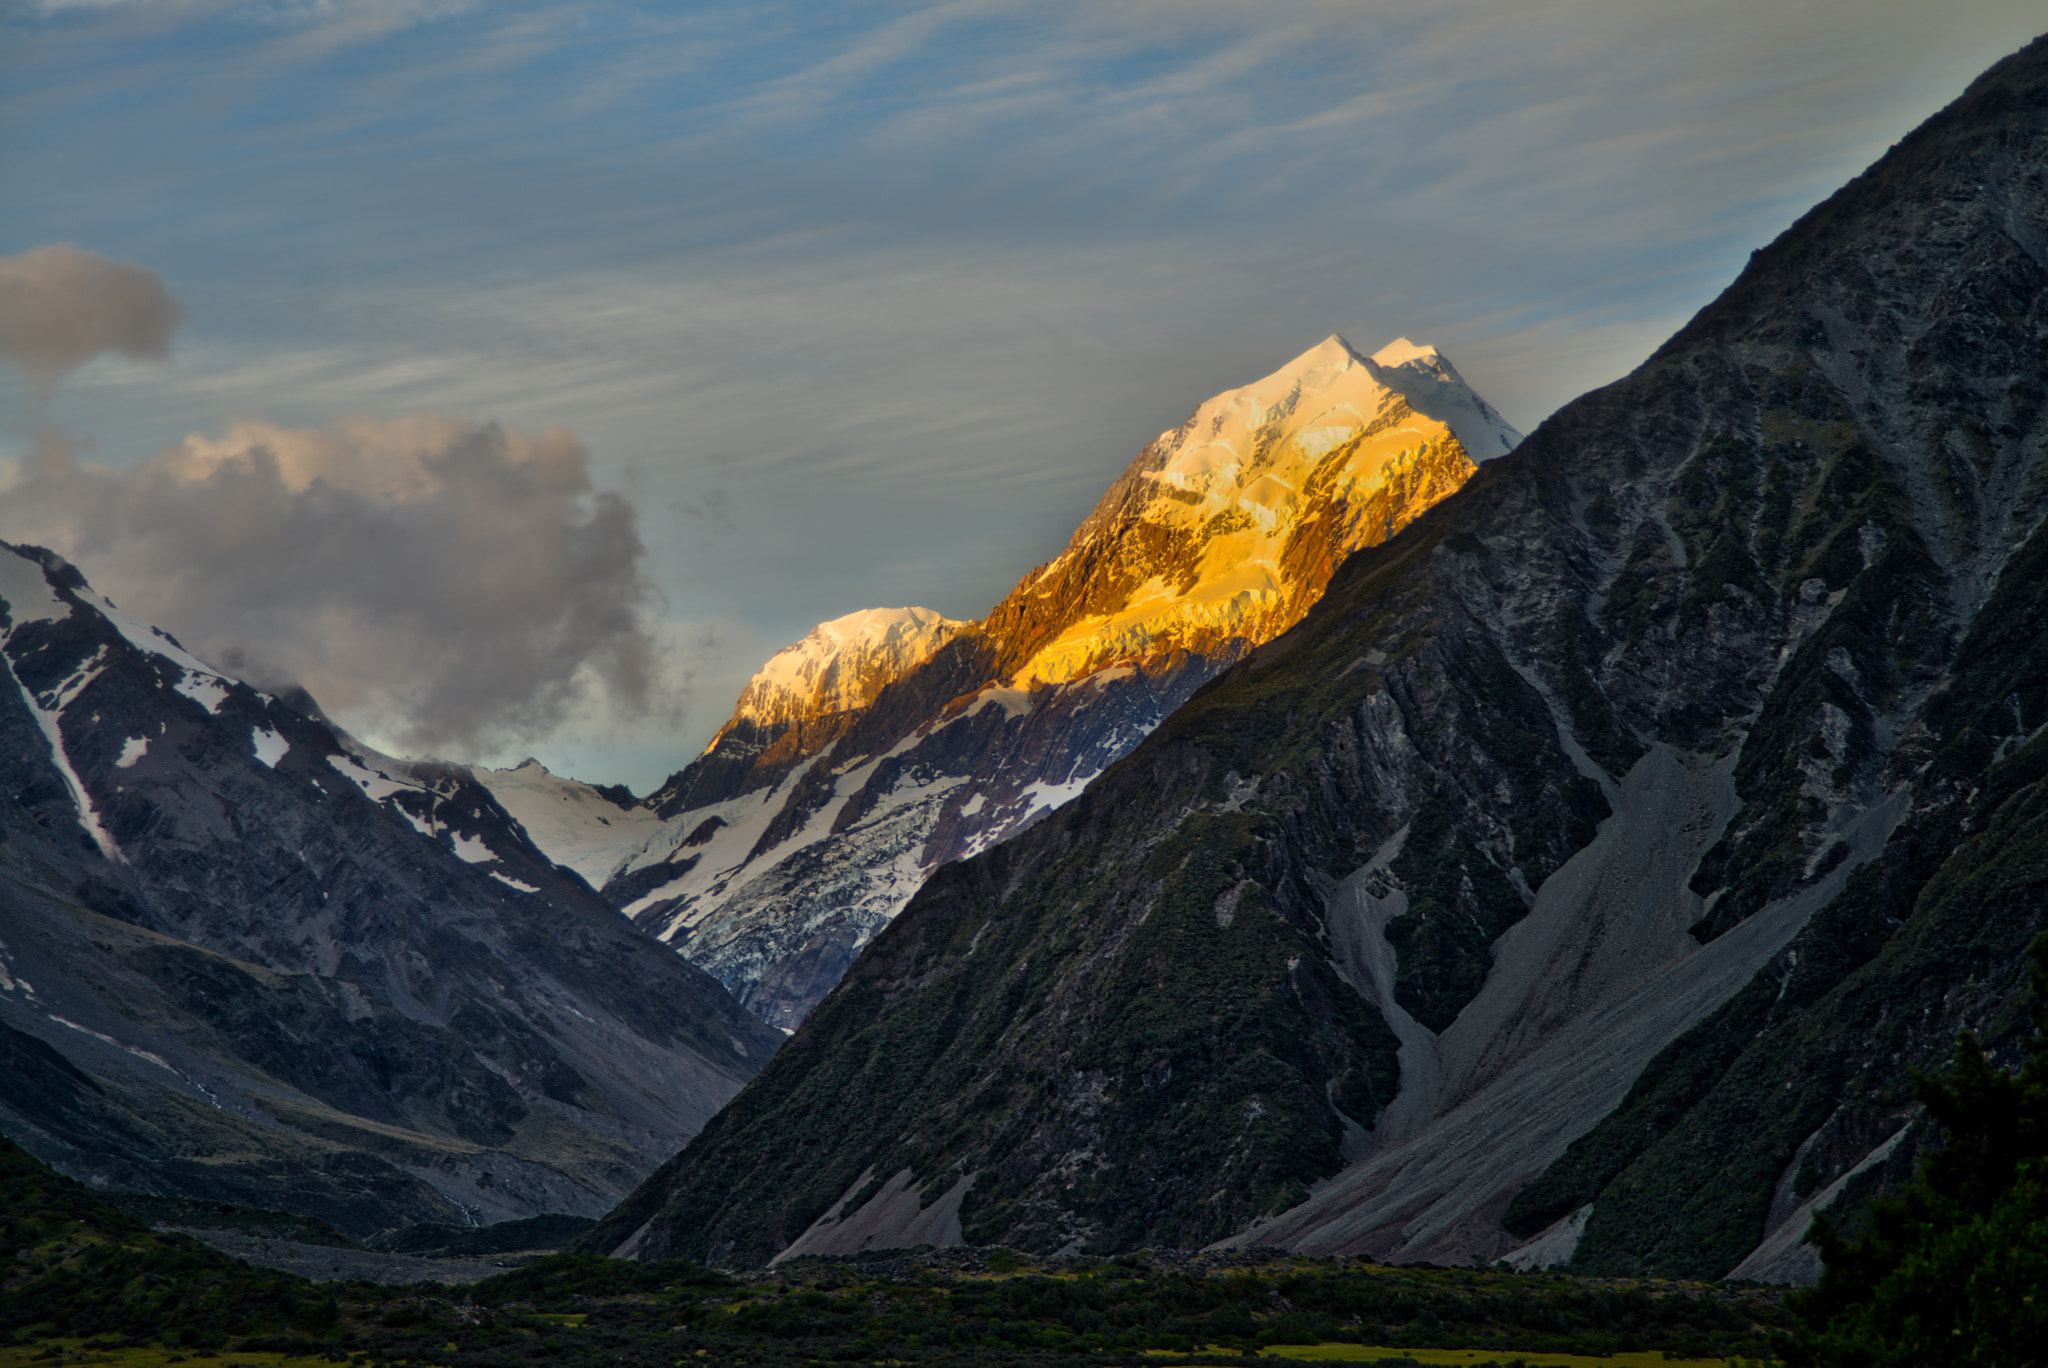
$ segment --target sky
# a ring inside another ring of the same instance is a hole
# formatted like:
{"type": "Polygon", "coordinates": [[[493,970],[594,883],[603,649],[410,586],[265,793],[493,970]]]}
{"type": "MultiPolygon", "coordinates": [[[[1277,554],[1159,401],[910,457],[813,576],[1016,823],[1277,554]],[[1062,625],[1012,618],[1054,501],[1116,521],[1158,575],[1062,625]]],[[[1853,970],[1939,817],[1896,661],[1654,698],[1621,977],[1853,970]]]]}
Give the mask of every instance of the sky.
{"type": "Polygon", "coordinates": [[[756,666],[818,622],[867,607],[917,605],[972,619],[1047,558],[1142,446],[1212,394],[1256,380],[1336,331],[1369,353],[1400,335],[1440,346],[1478,391],[1525,431],[1574,395],[1623,375],[1731,280],[1749,255],[2048,23],[2033,0],[1338,0],[714,4],[498,0],[0,0],[0,538],[56,546],[108,594],[258,684],[304,683],[338,719],[384,749],[506,764],[532,753],[558,772],[647,791],[701,749],[756,666]]]}

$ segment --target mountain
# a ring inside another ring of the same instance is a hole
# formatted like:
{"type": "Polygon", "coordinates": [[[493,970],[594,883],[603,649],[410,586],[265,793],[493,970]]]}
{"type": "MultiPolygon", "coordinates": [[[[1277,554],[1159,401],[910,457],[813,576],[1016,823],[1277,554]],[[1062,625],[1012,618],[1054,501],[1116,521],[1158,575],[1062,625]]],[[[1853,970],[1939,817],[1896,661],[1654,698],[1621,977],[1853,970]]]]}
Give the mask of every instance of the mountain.
{"type": "Polygon", "coordinates": [[[1413,1260],[1798,1280],[1813,1272],[1807,1220],[1828,1207],[1845,1218],[1906,1171],[1933,1135],[1910,1093],[1909,1068],[1942,1061],[1965,1025],[2013,1057],[2026,944],[2048,913],[2048,38],[2007,60],[1751,260],[1734,284],[1627,378],[1576,400],[1389,541],[1350,556],[1301,624],[1232,665],[1073,801],[1003,844],[936,872],[756,1080],[588,1237],[586,1248],[740,1261],[930,1241],[1098,1251],[1229,1242],[1413,1260]]]}
{"type": "Polygon", "coordinates": [[[768,1058],[780,1041],[706,976],[622,921],[577,875],[550,862],[489,792],[458,767],[382,757],[329,724],[309,699],[265,693],[211,669],[164,634],[96,595],[74,568],[47,551],[0,545],[0,1129],[34,1154],[90,1184],[251,1204],[318,1216],[356,1235],[428,1218],[464,1224],[552,1211],[597,1215],[687,1137],[768,1058]]]}
{"type": "Polygon", "coordinates": [[[745,689],[734,714],[703,755],[647,801],[663,829],[629,853],[606,833],[534,835],[556,859],[576,865],[632,916],[716,976],[761,1017],[794,1028],[935,868],[1019,832],[1077,793],[1216,672],[1299,620],[1347,553],[1384,539],[1521,439],[1435,349],[1401,340],[1368,358],[1334,335],[1265,379],[1206,401],[1182,426],[1159,436],[1109,489],[1057,559],[1034,570],[982,621],[953,623],[926,609],[874,610],[829,622],[772,659],[745,689]],[[602,870],[585,850],[609,852],[602,870]]]}
{"type": "Polygon", "coordinates": [[[818,625],[802,640],[778,652],[747,682],[731,717],[708,746],[703,758],[669,780],[647,805],[669,818],[774,783],[803,760],[828,747],[887,686],[926,661],[964,626],[923,607],[864,610],[818,625]]]}
{"type": "Polygon", "coordinates": [[[657,812],[622,788],[604,788],[552,773],[536,759],[528,758],[513,768],[497,769],[476,765],[468,767],[468,776],[485,789],[521,830],[550,860],[582,877],[594,889],[661,839],[668,828],[657,812]]]}

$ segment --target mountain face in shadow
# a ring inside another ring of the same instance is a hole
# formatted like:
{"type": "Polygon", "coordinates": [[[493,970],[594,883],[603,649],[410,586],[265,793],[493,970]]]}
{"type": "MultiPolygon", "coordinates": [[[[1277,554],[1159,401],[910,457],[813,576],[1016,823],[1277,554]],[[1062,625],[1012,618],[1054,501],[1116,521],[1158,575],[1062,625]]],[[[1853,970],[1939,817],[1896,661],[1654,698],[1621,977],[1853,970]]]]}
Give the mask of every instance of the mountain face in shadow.
{"type": "Polygon", "coordinates": [[[578,876],[551,863],[465,769],[381,757],[330,725],[308,699],[272,696],[207,668],[167,636],[97,596],[75,569],[49,552],[0,545],[0,1128],[35,1155],[90,1183],[168,1195],[219,1199],[319,1216],[356,1235],[425,1219],[467,1223],[547,1212],[598,1214],[688,1136],[770,1056],[780,1041],[709,978],[622,921],[578,876]]]}
{"type": "Polygon", "coordinates": [[[741,1261],[932,1241],[1098,1251],[1230,1241],[1391,1258],[1798,1279],[1812,1271],[1797,1241],[1814,1209],[1853,1205],[1893,1180],[1925,1140],[1905,1071],[1944,1058],[1959,1026],[2011,1033],[2025,945],[2048,905],[2048,278],[2048,40],[2016,54],[1760,253],[1733,285],[1628,378],[1578,399],[1398,535],[1345,561],[1304,622],[1231,666],[1072,802],[1003,844],[936,872],[756,1080],[587,1238],[588,1249],[741,1261]]]}

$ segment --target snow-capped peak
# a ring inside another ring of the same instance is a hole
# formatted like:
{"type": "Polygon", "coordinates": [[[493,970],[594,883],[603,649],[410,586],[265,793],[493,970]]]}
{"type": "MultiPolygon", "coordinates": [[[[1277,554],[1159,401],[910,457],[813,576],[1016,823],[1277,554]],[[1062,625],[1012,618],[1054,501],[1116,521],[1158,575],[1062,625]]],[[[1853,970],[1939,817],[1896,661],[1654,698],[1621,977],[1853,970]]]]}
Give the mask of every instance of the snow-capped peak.
{"type": "Polygon", "coordinates": [[[1269,379],[1285,377],[1310,385],[1367,359],[1339,333],[1332,333],[1320,343],[1295,358],[1277,371],[1269,379]]]}
{"type": "Polygon", "coordinates": [[[1521,442],[1523,435],[1472,390],[1447,357],[1430,345],[1416,343],[1401,337],[1373,355],[1365,365],[1383,385],[1401,394],[1414,410],[1448,425],[1475,462],[1483,462],[1506,454],[1521,442]]]}
{"type": "Polygon", "coordinates": [[[1457,378],[1455,371],[1451,371],[1448,362],[1433,345],[1415,343],[1405,337],[1401,337],[1384,347],[1370,358],[1375,364],[1385,367],[1398,367],[1420,362],[1427,369],[1439,368],[1450,372],[1449,378],[1457,378]]]}
{"type": "Polygon", "coordinates": [[[1151,486],[1144,494],[1120,484],[1062,557],[1030,583],[1036,594],[1079,564],[1116,567],[1111,577],[1132,586],[1108,595],[1068,589],[1056,597],[1098,606],[1044,643],[1014,675],[1016,683],[1057,684],[1113,662],[1175,647],[1203,652],[1226,640],[1261,641],[1292,623],[1320,591],[1329,566],[1352,550],[1385,538],[1463,482],[1475,463],[1510,452],[1522,437],[1482,400],[1436,348],[1402,337],[1368,357],[1334,333],[1274,372],[1202,403],[1182,427],[1162,434],[1129,476],[1151,486]],[[1110,556],[1073,557],[1081,538],[1122,537],[1139,523],[1158,529],[1110,556]],[[1326,543],[1325,552],[1304,555],[1295,538],[1326,543]],[[1176,547],[1170,564],[1160,560],[1156,547],[1176,547]]]}
{"type": "Polygon", "coordinates": [[[771,724],[848,711],[870,703],[882,687],[929,657],[965,625],[926,607],[870,608],[821,623],[799,641],[779,651],[756,672],[742,693],[733,718],[771,724]]]}
{"type": "MultiPolygon", "coordinates": [[[[1256,425],[1278,406],[1296,398],[1350,391],[1352,399],[1375,399],[1377,390],[1399,395],[1413,411],[1447,426],[1476,463],[1507,455],[1524,436],[1474,392],[1446,355],[1432,345],[1400,337],[1368,357],[1337,332],[1332,334],[1258,382],[1214,397],[1199,408],[1188,427],[1214,427],[1233,411],[1256,425]],[[1358,375],[1347,381],[1347,373],[1357,370],[1358,375]]],[[[1176,432],[1161,433],[1161,442],[1176,441],[1176,432]]]]}

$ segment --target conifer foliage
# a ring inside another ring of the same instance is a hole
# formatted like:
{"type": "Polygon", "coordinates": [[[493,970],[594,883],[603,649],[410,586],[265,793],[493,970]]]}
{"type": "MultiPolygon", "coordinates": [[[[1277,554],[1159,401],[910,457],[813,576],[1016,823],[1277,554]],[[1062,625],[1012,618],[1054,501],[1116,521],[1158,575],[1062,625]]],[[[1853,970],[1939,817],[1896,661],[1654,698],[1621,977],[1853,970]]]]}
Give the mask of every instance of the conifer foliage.
{"type": "Polygon", "coordinates": [[[1850,1241],[1817,1220],[1814,1238],[1824,1253],[1825,1272],[1818,1286],[1793,1300],[1803,1328],[1783,1352],[1790,1363],[1820,1368],[1934,1368],[1940,1364],[2011,1368],[2048,1363],[2048,933],[2030,946],[2034,1035],[2027,1043],[2025,1063],[2015,1075],[1992,1067],[1972,1032],[1960,1035],[1954,1065],[1945,1077],[1915,1076],[1917,1095],[1945,1132],[1945,1144],[1928,1156],[1915,1183],[1871,1209],[1864,1233],[1850,1241]]]}

